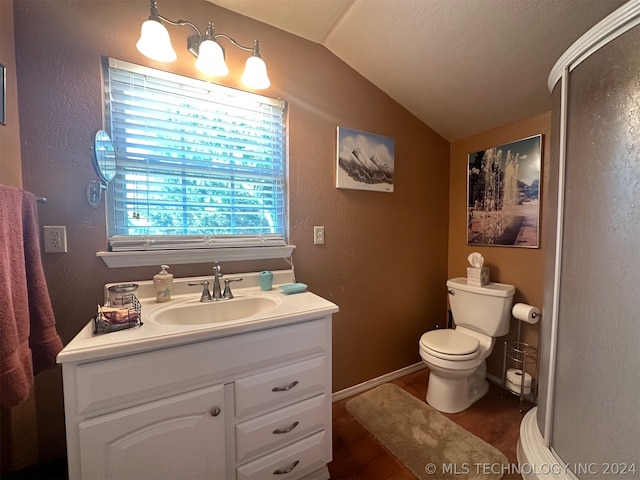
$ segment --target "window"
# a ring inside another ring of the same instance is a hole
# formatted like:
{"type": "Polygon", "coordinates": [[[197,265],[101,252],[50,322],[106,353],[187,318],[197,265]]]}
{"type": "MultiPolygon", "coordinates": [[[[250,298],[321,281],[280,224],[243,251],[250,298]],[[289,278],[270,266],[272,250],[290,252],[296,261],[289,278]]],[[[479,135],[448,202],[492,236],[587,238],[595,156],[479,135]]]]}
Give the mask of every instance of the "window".
{"type": "Polygon", "coordinates": [[[276,246],[286,245],[287,213],[285,151],[286,102],[112,59],[103,58],[106,124],[116,149],[117,174],[109,186],[107,209],[107,229],[111,251],[121,251],[276,246]]]}

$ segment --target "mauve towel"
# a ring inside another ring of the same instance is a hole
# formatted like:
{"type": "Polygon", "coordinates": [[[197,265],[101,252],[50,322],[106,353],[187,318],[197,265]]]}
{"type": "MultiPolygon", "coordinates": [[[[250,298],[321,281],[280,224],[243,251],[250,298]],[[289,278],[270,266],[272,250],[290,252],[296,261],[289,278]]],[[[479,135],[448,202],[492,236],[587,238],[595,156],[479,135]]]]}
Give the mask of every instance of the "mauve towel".
{"type": "Polygon", "coordinates": [[[0,405],[5,408],[12,408],[27,398],[33,386],[33,376],[42,370],[56,366],[56,356],[62,348],[62,343],[55,327],[55,319],[41,262],[36,199],[33,194],[5,185],[0,185],[0,356],[0,405]]]}

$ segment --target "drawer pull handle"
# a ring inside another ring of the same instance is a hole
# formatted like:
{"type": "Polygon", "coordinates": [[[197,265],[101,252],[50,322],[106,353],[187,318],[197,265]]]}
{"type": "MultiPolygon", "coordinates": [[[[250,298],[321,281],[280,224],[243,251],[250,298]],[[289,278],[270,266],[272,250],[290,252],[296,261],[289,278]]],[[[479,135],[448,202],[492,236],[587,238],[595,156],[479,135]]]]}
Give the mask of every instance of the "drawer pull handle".
{"type": "Polygon", "coordinates": [[[211,416],[215,417],[219,415],[221,413],[221,409],[219,407],[215,407],[210,411],[211,416]]]}
{"type": "Polygon", "coordinates": [[[271,433],[276,434],[285,434],[290,432],[300,424],[298,423],[300,422],[296,421],[295,422],[285,429],[276,429],[271,433]]]}
{"type": "Polygon", "coordinates": [[[274,475],[282,475],[287,474],[294,470],[294,469],[300,462],[301,461],[297,460],[290,465],[290,466],[285,469],[278,469],[273,472],[274,475]]]}
{"type": "Polygon", "coordinates": [[[275,392],[282,392],[287,391],[291,389],[296,386],[299,382],[297,381],[293,381],[292,383],[284,387],[276,387],[272,388],[272,391],[275,392]]]}

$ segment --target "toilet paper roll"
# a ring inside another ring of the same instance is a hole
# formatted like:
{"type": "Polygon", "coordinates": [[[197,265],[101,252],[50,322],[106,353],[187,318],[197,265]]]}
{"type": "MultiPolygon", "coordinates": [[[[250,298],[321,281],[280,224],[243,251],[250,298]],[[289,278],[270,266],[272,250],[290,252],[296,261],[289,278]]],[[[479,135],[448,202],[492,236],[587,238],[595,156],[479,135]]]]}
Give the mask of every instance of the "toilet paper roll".
{"type": "Polygon", "coordinates": [[[512,309],[512,313],[515,318],[519,320],[524,321],[528,323],[533,324],[537,323],[541,315],[539,310],[534,306],[522,303],[516,303],[512,309]]]}
{"type": "MultiPolygon", "coordinates": [[[[514,368],[507,369],[506,378],[506,386],[512,391],[519,394],[521,392],[522,384],[522,370],[514,368]]],[[[531,394],[532,376],[526,372],[524,372],[524,383],[523,394],[531,394]]]]}

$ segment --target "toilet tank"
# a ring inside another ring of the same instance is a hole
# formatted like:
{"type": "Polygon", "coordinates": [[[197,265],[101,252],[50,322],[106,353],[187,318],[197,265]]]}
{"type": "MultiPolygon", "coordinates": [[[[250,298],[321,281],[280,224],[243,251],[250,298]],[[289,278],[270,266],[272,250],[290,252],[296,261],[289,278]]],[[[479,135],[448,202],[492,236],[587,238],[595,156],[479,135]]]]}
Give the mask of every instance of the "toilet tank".
{"type": "Polygon", "coordinates": [[[492,337],[497,337],[505,335],[509,332],[513,299],[515,287],[511,285],[491,282],[484,286],[467,285],[467,278],[455,278],[447,281],[448,296],[451,309],[456,325],[466,327],[492,337]]]}

